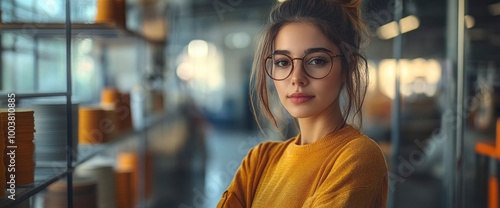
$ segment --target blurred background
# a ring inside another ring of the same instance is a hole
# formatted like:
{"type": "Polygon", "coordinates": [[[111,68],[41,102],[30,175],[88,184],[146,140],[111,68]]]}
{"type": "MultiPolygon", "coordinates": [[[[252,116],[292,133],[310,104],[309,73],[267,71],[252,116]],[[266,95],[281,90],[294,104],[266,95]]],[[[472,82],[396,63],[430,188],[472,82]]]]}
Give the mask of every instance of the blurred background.
{"type": "MultiPolygon", "coordinates": [[[[256,42],[277,0],[1,0],[0,5],[0,106],[0,141],[4,166],[0,168],[0,207],[215,207],[248,150],[259,143],[268,140],[284,141],[298,133],[292,118],[280,128],[286,133],[284,138],[265,121],[261,131],[256,124],[249,103],[249,79],[256,42]],[[16,137],[10,137],[8,109],[16,108],[16,137]],[[17,160],[8,160],[13,143],[17,146],[17,160]],[[15,187],[9,182],[12,173],[16,176],[15,187]],[[16,172],[9,170],[11,164],[16,164],[16,172]]],[[[390,187],[388,207],[499,207],[499,178],[500,135],[500,0],[375,0],[363,2],[363,14],[372,38],[365,48],[370,74],[370,84],[364,105],[362,130],[380,145],[386,157],[389,168],[390,187]]]]}

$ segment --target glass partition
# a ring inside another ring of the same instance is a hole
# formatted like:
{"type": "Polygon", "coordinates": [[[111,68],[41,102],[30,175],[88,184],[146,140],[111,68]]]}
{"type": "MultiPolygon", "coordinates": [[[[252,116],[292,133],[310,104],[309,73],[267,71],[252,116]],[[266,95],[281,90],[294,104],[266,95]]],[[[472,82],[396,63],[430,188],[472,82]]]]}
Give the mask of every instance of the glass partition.
{"type": "Polygon", "coordinates": [[[390,188],[389,207],[498,207],[498,170],[500,146],[495,145],[500,138],[500,62],[500,3],[493,1],[457,1],[453,0],[423,1],[391,0],[378,4],[366,3],[366,15],[373,37],[368,49],[368,56],[371,60],[370,69],[372,84],[366,99],[364,131],[379,143],[386,154],[390,168],[390,188]]]}

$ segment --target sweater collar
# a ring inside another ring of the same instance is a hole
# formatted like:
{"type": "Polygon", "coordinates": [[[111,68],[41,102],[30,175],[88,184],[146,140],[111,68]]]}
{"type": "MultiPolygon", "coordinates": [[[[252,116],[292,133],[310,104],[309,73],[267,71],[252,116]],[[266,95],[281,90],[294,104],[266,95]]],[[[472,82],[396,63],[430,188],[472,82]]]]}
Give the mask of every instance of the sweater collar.
{"type": "Polygon", "coordinates": [[[342,128],[327,134],[323,137],[312,143],[303,145],[298,145],[300,144],[301,134],[297,135],[296,137],[292,139],[288,149],[290,154],[306,154],[316,152],[324,148],[328,147],[332,147],[341,146],[350,140],[351,140],[361,133],[356,129],[350,125],[347,124],[342,128]]]}

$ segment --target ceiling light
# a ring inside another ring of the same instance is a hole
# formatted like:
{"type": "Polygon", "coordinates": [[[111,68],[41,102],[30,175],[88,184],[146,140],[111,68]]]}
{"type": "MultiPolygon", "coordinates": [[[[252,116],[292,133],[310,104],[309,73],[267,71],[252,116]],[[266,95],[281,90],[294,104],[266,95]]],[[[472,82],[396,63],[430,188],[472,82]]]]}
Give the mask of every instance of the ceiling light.
{"type": "Polygon", "coordinates": [[[190,56],[199,58],[206,57],[208,54],[208,44],[206,41],[202,40],[193,40],[189,43],[188,48],[188,53],[190,56]]]}
{"type": "MultiPolygon", "coordinates": [[[[399,34],[398,31],[398,24],[394,21],[391,22],[382,26],[377,29],[377,33],[378,37],[385,40],[390,39],[395,37],[399,34]]],[[[416,16],[412,15],[410,15],[400,20],[400,28],[401,34],[417,29],[419,26],[419,20],[416,16]]]]}
{"type": "Polygon", "coordinates": [[[393,38],[397,36],[398,34],[398,26],[396,22],[394,21],[391,22],[382,26],[377,29],[377,33],[378,37],[385,40],[393,38]]]}
{"type": "Polygon", "coordinates": [[[500,15],[500,2],[498,3],[490,4],[488,7],[488,9],[491,15],[496,16],[500,15]]]}
{"type": "Polygon", "coordinates": [[[419,27],[419,21],[417,17],[413,15],[411,15],[401,19],[400,22],[401,28],[401,32],[402,34],[416,29],[419,27]]]}
{"type": "Polygon", "coordinates": [[[465,24],[467,29],[469,29],[473,27],[474,27],[475,23],[475,19],[474,17],[470,15],[466,15],[465,18],[465,24]]]}

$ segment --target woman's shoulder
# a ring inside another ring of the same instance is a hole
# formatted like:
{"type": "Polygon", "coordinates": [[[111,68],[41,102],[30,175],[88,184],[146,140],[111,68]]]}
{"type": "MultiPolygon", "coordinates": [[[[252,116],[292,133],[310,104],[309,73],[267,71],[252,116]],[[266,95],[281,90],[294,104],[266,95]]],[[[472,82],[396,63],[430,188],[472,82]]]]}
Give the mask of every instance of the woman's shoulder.
{"type": "Polygon", "coordinates": [[[346,135],[345,142],[343,146],[343,151],[366,152],[366,151],[373,152],[381,152],[380,146],[372,139],[363,133],[355,127],[351,126],[348,126],[344,135],[346,135]]]}
{"type": "Polygon", "coordinates": [[[347,150],[350,150],[358,152],[373,151],[377,152],[381,150],[379,145],[372,139],[366,135],[363,134],[359,134],[359,135],[353,138],[345,144],[344,148],[347,150]]]}
{"type": "Polygon", "coordinates": [[[359,163],[378,164],[378,167],[384,167],[383,170],[386,170],[386,162],[384,155],[379,145],[373,140],[366,135],[360,133],[354,137],[349,140],[341,149],[339,153],[339,160],[342,161],[352,161],[350,162],[356,161],[359,163]]]}

